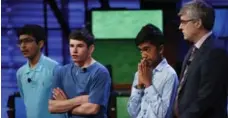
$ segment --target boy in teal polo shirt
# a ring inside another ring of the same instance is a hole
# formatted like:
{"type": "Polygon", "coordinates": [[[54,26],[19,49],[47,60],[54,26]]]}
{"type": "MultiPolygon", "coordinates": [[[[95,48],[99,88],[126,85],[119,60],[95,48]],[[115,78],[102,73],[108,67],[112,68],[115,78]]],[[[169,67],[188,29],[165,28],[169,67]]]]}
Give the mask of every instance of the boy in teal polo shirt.
{"type": "Polygon", "coordinates": [[[45,38],[46,40],[45,33],[45,32],[43,28],[37,25],[24,25],[18,33],[18,45],[24,57],[28,59],[27,63],[18,69],[17,74],[17,82],[20,92],[20,94],[24,101],[26,109],[26,114],[27,118],[55,118],[60,115],[53,115],[48,112],[48,99],[51,94],[51,87],[53,72],[54,68],[59,64],[55,61],[45,56],[41,53],[41,50],[44,44],[45,38]]]}

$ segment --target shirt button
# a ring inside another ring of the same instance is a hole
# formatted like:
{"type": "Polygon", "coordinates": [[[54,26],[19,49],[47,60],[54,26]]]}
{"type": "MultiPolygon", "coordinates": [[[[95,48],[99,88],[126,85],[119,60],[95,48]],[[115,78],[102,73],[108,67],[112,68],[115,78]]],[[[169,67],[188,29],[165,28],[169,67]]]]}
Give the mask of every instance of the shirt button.
{"type": "Polygon", "coordinates": [[[144,110],[144,114],[145,114],[147,110],[145,108],[144,110]]]}

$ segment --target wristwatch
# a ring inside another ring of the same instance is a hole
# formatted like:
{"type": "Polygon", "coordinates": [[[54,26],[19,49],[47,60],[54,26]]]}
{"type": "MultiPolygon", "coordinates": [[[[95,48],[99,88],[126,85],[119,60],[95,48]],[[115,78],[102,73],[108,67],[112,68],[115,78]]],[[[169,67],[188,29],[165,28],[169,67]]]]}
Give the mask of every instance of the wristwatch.
{"type": "Polygon", "coordinates": [[[136,89],[145,89],[145,86],[143,84],[139,85],[138,84],[134,86],[136,89]]]}

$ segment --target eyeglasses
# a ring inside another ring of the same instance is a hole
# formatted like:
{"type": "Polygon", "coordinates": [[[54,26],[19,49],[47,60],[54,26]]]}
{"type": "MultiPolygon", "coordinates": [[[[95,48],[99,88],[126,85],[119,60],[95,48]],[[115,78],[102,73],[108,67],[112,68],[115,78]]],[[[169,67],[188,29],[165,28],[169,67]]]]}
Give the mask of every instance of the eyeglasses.
{"type": "Polygon", "coordinates": [[[17,43],[18,46],[21,46],[22,43],[27,44],[31,43],[36,40],[32,39],[33,38],[25,38],[23,39],[19,39],[17,43]]]}
{"type": "Polygon", "coordinates": [[[194,21],[196,19],[191,19],[187,20],[180,20],[180,24],[184,24],[184,25],[191,21],[194,21]]]}

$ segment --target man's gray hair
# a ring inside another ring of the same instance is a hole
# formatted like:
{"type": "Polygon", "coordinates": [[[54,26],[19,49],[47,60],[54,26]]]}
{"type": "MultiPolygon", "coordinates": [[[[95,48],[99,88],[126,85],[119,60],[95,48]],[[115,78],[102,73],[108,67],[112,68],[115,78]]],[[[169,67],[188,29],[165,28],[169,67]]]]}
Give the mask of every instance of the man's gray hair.
{"type": "Polygon", "coordinates": [[[211,30],[212,30],[214,24],[215,16],[215,12],[212,6],[205,2],[206,1],[198,0],[194,0],[189,2],[188,2],[183,5],[185,6],[183,6],[178,14],[180,16],[184,15],[188,15],[191,19],[196,20],[200,19],[202,20],[202,24],[204,28],[210,31],[211,30]]]}

